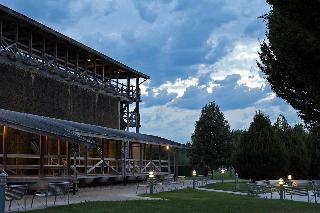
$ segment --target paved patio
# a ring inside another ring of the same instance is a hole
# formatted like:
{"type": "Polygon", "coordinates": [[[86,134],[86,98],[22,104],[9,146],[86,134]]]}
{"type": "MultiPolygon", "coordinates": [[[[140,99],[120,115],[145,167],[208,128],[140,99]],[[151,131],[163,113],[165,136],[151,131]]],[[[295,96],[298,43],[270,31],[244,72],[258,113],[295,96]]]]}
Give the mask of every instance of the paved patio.
{"type": "MultiPolygon", "coordinates": [[[[137,183],[130,183],[125,186],[120,184],[116,185],[101,186],[93,187],[80,188],[76,195],[69,194],[69,200],[70,204],[74,204],[83,202],[96,201],[114,201],[137,200],[153,200],[158,198],[142,197],[138,194],[146,194],[146,187],[139,187],[138,193],[136,195],[137,183]]],[[[32,209],[36,209],[45,208],[45,198],[40,198],[36,197],[32,209]]],[[[11,211],[23,211],[24,203],[23,199],[17,203],[13,202],[11,207],[11,211]]],[[[174,186],[178,189],[182,189],[185,188],[192,187],[192,180],[186,180],[184,184],[177,184],[174,186]]],[[[66,197],[58,197],[57,200],[56,205],[67,205],[66,197]]],[[[27,210],[30,210],[32,195],[27,195],[29,196],[25,196],[27,210]]],[[[48,197],[48,207],[53,206],[54,204],[54,197],[48,197]]],[[[161,186],[155,186],[155,192],[163,191],[161,186]]],[[[8,209],[9,203],[6,201],[6,212],[8,209]]],[[[163,190],[168,191],[167,186],[163,190]]],[[[147,190],[149,194],[149,190],[147,189],[147,190]]]]}

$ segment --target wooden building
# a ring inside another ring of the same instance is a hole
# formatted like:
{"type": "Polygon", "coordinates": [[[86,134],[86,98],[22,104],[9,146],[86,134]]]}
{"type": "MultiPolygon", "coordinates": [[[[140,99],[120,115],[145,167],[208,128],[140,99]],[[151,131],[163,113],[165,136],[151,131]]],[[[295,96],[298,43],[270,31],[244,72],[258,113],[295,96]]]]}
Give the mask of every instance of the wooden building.
{"type": "Polygon", "coordinates": [[[175,150],[185,146],[163,138],[139,133],[140,125],[140,114],[139,105],[141,101],[140,85],[150,77],[113,59],[0,4],[0,131],[2,143],[0,150],[0,165],[9,173],[9,181],[16,182],[34,181],[40,178],[57,180],[62,179],[77,179],[84,183],[97,182],[136,180],[144,179],[150,170],[154,170],[159,174],[171,174],[170,161],[175,162],[175,150]],[[128,131],[134,129],[135,133],[128,131]]]}

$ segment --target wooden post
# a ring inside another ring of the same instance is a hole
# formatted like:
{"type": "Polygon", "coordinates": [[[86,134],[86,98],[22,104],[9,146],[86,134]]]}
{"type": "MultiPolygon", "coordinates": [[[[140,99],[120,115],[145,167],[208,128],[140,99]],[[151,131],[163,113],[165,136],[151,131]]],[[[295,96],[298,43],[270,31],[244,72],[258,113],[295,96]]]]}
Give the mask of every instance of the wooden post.
{"type": "Polygon", "coordinates": [[[79,54],[77,51],[76,56],[76,67],[75,68],[77,73],[79,70],[79,54]]]}
{"type": "Polygon", "coordinates": [[[46,52],[45,54],[46,50],[45,41],[45,37],[43,37],[42,44],[42,62],[43,66],[45,62],[46,52]]]}
{"type": "MultiPolygon", "coordinates": [[[[106,142],[106,150],[107,158],[111,157],[109,156],[110,152],[110,143],[108,139],[106,142]]],[[[107,171],[107,173],[110,173],[110,169],[108,166],[107,171]]]]}
{"type": "Polygon", "coordinates": [[[174,163],[173,161],[174,165],[174,169],[173,167],[174,170],[173,173],[174,171],[173,175],[174,173],[174,177],[176,177],[176,153],[174,148],[173,152],[173,156],[174,160],[173,158],[174,163]]]}
{"type": "Polygon", "coordinates": [[[68,48],[65,53],[65,69],[67,72],[68,68],[68,61],[69,55],[68,48]]]}
{"type": "Polygon", "coordinates": [[[128,184],[127,183],[126,178],[126,141],[122,141],[122,148],[123,156],[122,154],[123,168],[123,177],[124,185],[128,184]]]}
{"type": "Polygon", "coordinates": [[[170,156],[170,152],[168,149],[168,173],[171,174],[171,169],[170,156]]]}
{"type": "Polygon", "coordinates": [[[58,64],[58,43],[56,40],[54,48],[54,58],[55,66],[57,67],[58,66],[57,62],[58,64]]]}
{"type": "Polygon", "coordinates": [[[139,133],[140,129],[140,107],[139,109],[140,99],[139,101],[140,97],[140,93],[139,82],[139,78],[136,78],[136,107],[135,111],[136,115],[136,133],[139,133]]]}
{"type": "Polygon", "coordinates": [[[103,63],[102,70],[102,76],[104,82],[105,74],[105,67],[103,63]]]}
{"type": "Polygon", "coordinates": [[[9,134],[8,129],[8,127],[4,126],[3,127],[3,142],[2,140],[3,144],[2,142],[3,150],[3,165],[5,171],[7,168],[7,145],[6,145],[9,134]]]}
{"type": "Polygon", "coordinates": [[[159,167],[160,173],[162,169],[161,158],[161,145],[159,145],[159,167]]]}
{"type": "Polygon", "coordinates": [[[40,163],[39,170],[39,176],[42,177],[44,176],[44,154],[45,146],[44,142],[46,141],[44,141],[42,136],[40,135],[39,139],[40,141],[40,160],[39,165],[40,163]]]}
{"type": "Polygon", "coordinates": [[[31,29],[29,32],[29,56],[31,59],[32,53],[33,39],[32,35],[33,36],[31,29]]]}
{"type": "Polygon", "coordinates": [[[61,161],[61,141],[58,137],[57,142],[57,151],[58,161],[58,165],[60,165],[61,161]]]}
{"type": "Polygon", "coordinates": [[[14,40],[17,46],[19,34],[19,25],[17,24],[16,23],[15,34],[14,40]]]}
{"type": "Polygon", "coordinates": [[[85,146],[85,174],[88,174],[88,148],[89,147],[85,146]]]}
{"type": "Polygon", "coordinates": [[[105,161],[105,156],[104,158],[105,154],[105,146],[104,141],[105,143],[104,139],[100,139],[102,140],[102,154],[101,158],[102,162],[102,168],[101,166],[102,171],[102,174],[104,174],[104,169],[105,163],[104,159],[105,161]]]}
{"type": "Polygon", "coordinates": [[[150,147],[150,151],[149,149],[150,153],[150,161],[154,160],[153,159],[153,155],[152,150],[153,145],[151,143],[149,147],[150,147]]]}
{"type": "Polygon", "coordinates": [[[71,156],[71,147],[68,141],[66,141],[67,158],[67,175],[69,179],[70,175],[70,171],[71,163],[71,158],[70,160],[71,156]]]}
{"type": "Polygon", "coordinates": [[[140,144],[139,149],[140,147],[140,170],[139,168],[140,173],[142,173],[143,163],[143,152],[142,148],[143,150],[143,146],[140,142],[139,146],[140,144]]]}

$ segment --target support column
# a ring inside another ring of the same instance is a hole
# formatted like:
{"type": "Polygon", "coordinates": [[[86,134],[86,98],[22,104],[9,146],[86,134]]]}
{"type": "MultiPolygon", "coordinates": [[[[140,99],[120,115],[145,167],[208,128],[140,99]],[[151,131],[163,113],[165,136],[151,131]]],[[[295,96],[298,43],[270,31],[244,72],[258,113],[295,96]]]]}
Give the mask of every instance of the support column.
{"type": "Polygon", "coordinates": [[[58,160],[57,158],[58,162],[58,165],[60,165],[61,161],[61,140],[59,139],[57,139],[57,152],[58,160]]]}
{"type": "Polygon", "coordinates": [[[123,156],[122,154],[123,169],[122,174],[123,172],[123,177],[124,185],[128,184],[127,183],[126,172],[126,141],[122,141],[122,148],[123,156]]]}
{"type": "Polygon", "coordinates": [[[66,142],[67,158],[67,174],[68,178],[70,178],[70,174],[71,160],[71,147],[69,142],[67,140],[66,142]]]}
{"type": "Polygon", "coordinates": [[[40,160],[39,165],[40,163],[39,168],[39,176],[42,177],[44,176],[44,157],[45,143],[44,145],[45,141],[41,135],[40,136],[39,138],[40,142],[40,160]]]}
{"type": "Polygon", "coordinates": [[[89,147],[85,146],[85,174],[88,174],[88,148],[89,147]]]}
{"type": "Polygon", "coordinates": [[[162,167],[161,158],[161,145],[159,145],[159,167],[160,173],[162,171],[162,167]]]}
{"type": "Polygon", "coordinates": [[[143,163],[143,149],[142,151],[143,147],[143,144],[140,143],[139,145],[140,157],[140,168],[139,169],[140,173],[142,173],[143,163]]]}
{"type": "Polygon", "coordinates": [[[33,39],[33,35],[31,29],[29,32],[29,56],[31,59],[32,53],[33,39]]]}
{"type": "Polygon", "coordinates": [[[173,152],[173,156],[174,160],[173,158],[174,164],[174,168],[172,169],[174,169],[173,173],[174,171],[174,177],[176,177],[176,151],[174,148],[173,152]]]}
{"type": "Polygon", "coordinates": [[[102,165],[101,170],[102,168],[102,174],[104,174],[105,163],[104,159],[105,161],[105,143],[104,139],[100,139],[102,140],[102,156],[101,157],[102,163],[101,167],[102,165]]]}
{"type": "Polygon", "coordinates": [[[7,168],[7,142],[9,134],[8,129],[8,128],[9,127],[3,126],[3,139],[2,143],[3,149],[3,165],[5,171],[7,168]]]}
{"type": "Polygon", "coordinates": [[[170,156],[170,150],[168,150],[168,173],[171,174],[171,169],[170,156]]]}
{"type": "Polygon", "coordinates": [[[139,82],[139,78],[136,78],[136,107],[135,111],[136,115],[136,133],[139,133],[140,129],[140,106],[139,108],[140,100],[140,93],[139,82]]]}
{"type": "Polygon", "coordinates": [[[45,61],[46,52],[45,54],[46,51],[45,40],[45,37],[43,37],[42,44],[42,51],[41,55],[42,59],[42,64],[44,67],[45,61]]]}

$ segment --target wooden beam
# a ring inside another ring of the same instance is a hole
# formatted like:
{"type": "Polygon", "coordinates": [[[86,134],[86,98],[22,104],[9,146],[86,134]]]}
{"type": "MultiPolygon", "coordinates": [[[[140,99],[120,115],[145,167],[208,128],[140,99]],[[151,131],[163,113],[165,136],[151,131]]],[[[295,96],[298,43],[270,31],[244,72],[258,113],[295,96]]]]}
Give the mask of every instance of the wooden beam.
{"type": "Polygon", "coordinates": [[[69,53],[68,49],[66,49],[65,54],[65,69],[67,72],[68,68],[68,61],[69,53]]]}
{"type": "Polygon", "coordinates": [[[71,147],[69,142],[67,140],[66,143],[67,157],[67,176],[70,177],[70,173],[71,161],[71,147]]]}
{"type": "Polygon", "coordinates": [[[57,142],[57,151],[58,161],[58,165],[60,165],[61,161],[61,141],[58,137],[57,142]]]}
{"type": "Polygon", "coordinates": [[[39,137],[40,144],[39,142],[40,146],[40,157],[39,161],[40,159],[39,165],[40,163],[39,168],[39,176],[42,177],[44,176],[44,157],[45,143],[44,145],[45,141],[41,135],[39,137]]]}
{"type": "Polygon", "coordinates": [[[143,164],[143,150],[142,150],[143,148],[143,144],[140,143],[139,145],[140,153],[140,169],[139,167],[140,174],[142,172],[143,164]]]}
{"type": "Polygon", "coordinates": [[[102,140],[102,156],[101,154],[102,165],[101,170],[102,168],[102,174],[104,174],[104,172],[105,166],[104,168],[105,164],[105,160],[104,162],[105,158],[105,143],[104,139],[100,139],[102,140]]]}
{"type": "Polygon", "coordinates": [[[19,26],[17,22],[15,29],[15,35],[14,40],[16,44],[18,42],[19,32],[19,26]]]}
{"type": "Polygon", "coordinates": [[[88,148],[89,147],[85,146],[85,174],[88,174],[88,148]]]}
{"type": "Polygon", "coordinates": [[[2,134],[3,138],[2,144],[3,148],[3,165],[5,171],[7,168],[7,140],[9,135],[8,128],[9,127],[3,126],[3,136],[2,134]]]}
{"type": "Polygon", "coordinates": [[[29,57],[33,56],[32,55],[32,50],[33,42],[32,44],[33,40],[33,34],[31,30],[29,32],[29,38],[28,36],[29,40],[28,38],[29,42],[29,57]]]}
{"type": "Polygon", "coordinates": [[[160,173],[162,169],[161,160],[161,145],[159,145],[159,151],[158,149],[159,153],[158,151],[159,157],[159,165],[160,173]]]}

